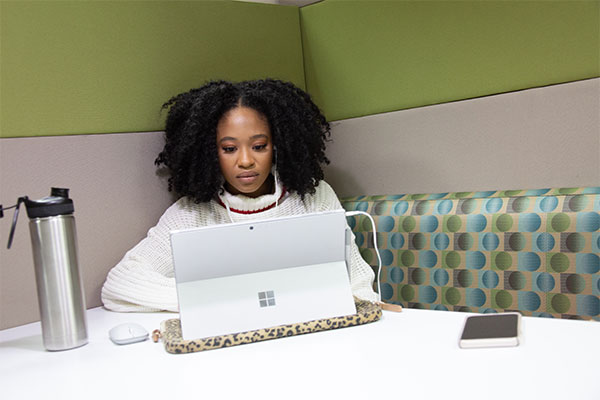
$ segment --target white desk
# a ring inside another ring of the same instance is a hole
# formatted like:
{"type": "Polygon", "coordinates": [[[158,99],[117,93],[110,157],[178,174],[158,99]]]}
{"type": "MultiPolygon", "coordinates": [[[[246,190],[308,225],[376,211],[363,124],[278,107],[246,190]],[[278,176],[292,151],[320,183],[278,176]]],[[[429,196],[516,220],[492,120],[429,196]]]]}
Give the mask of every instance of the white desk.
{"type": "Polygon", "coordinates": [[[295,399],[506,399],[600,399],[600,323],[523,317],[523,343],[515,348],[477,349],[462,350],[456,345],[466,313],[407,309],[400,313],[385,312],[381,321],[367,325],[191,354],[171,355],[164,350],[163,344],[150,341],[124,346],[116,346],[108,339],[107,330],[119,323],[129,321],[138,322],[152,332],[162,319],[173,318],[177,314],[120,314],[97,308],[88,311],[89,344],[81,348],[62,352],[48,352],[43,349],[39,322],[0,332],[0,396],[4,399],[151,399],[225,398],[262,399],[286,398],[295,399]]]}

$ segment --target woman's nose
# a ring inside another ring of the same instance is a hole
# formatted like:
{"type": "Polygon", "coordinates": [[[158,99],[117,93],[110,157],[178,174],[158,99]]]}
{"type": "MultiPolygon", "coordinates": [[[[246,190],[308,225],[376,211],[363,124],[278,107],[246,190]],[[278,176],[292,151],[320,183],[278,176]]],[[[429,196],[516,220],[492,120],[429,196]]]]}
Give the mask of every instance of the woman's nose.
{"type": "Polygon", "coordinates": [[[248,168],[254,165],[254,160],[251,154],[250,153],[247,149],[243,149],[239,152],[238,165],[242,168],[248,168]]]}

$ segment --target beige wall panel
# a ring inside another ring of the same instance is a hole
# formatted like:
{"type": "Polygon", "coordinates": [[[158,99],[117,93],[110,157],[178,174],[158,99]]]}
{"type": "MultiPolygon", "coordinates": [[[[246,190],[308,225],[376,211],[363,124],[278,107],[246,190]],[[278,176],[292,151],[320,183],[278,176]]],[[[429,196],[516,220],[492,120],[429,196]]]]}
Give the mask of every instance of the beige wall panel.
{"type": "MultiPolygon", "coordinates": [[[[113,134],[31,138],[0,139],[0,201],[5,206],[14,204],[19,196],[26,195],[35,199],[47,196],[51,186],[71,188],[70,194],[74,201],[79,247],[80,271],[83,277],[87,308],[100,306],[100,291],[109,269],[119,261],[126,251],[135,245],[157,221],[160,216],[173,200],[167,189],[166,178],[158,176],[153,162],[163,145],[163,134],[159,132],[145,133],[113,134]]],[[[12,248],[7,250],[6,245],[13,213],[10,209],[0,223],[0,329],[39,320],[36,289],[27,214],[22,208],[12,248]]]]}
{"type": "Polygon", "coordinates": [[[326,178],[340,196],[372,194],[434,193],[440,192],[584,186],[600,186],[600,78],[457,102],[333,122],[332,135],[333,142],[328,145],[328,155],[332,163],[326,169],[326,178]]]}

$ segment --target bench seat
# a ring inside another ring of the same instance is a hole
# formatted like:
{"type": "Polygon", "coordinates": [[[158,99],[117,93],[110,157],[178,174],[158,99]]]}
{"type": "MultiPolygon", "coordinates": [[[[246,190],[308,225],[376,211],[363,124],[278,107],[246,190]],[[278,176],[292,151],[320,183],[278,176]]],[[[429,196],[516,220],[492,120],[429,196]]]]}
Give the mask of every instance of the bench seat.
{"type": "MultiPolygon", "coordinates": [[[[368,212],[376,221],[378,233],[377,239],[382,261],[381,284],[382,300],[406,307],[456,311],[482,312],[518,311],[527,316],[600,320],[600,187],[546,189],[365,196],[342,198],[342,205],[347,211],[356,210],[368,212]]],[[[363,258],[376,269],[377,262],[369,219],[363,216],[348,217],[363,258]]]]}

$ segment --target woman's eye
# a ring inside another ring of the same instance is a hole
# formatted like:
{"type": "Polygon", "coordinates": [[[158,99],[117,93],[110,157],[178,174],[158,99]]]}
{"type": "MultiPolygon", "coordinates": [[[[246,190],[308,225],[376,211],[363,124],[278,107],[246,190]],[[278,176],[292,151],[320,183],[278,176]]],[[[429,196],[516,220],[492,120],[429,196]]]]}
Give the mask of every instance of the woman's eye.
{"type": "Polygon", "coordinates": [[[225,146],[227,147],[222,147],[222,150],[226,153],[231,153],[235,151],[235,147],[231,146],[225,146]]]}
{"type": "Polygon", "coordinates": [[[256,145],[254,146],[254,150],[258,151],[266,149],[267,145],[268,144],[265,144],[261,145],[256,145]]]}

